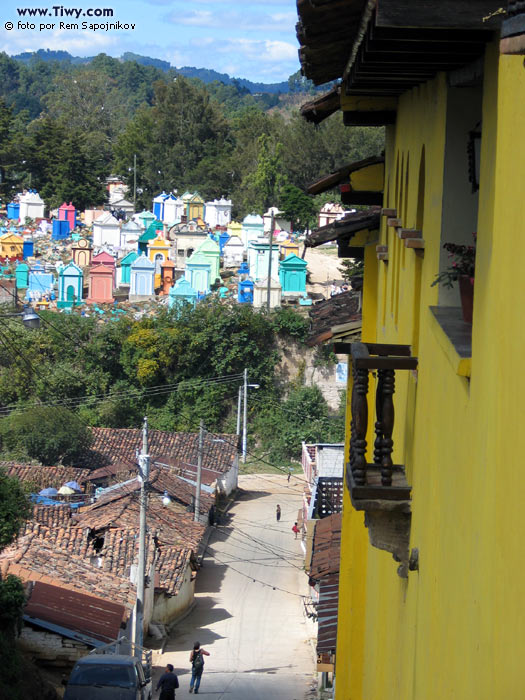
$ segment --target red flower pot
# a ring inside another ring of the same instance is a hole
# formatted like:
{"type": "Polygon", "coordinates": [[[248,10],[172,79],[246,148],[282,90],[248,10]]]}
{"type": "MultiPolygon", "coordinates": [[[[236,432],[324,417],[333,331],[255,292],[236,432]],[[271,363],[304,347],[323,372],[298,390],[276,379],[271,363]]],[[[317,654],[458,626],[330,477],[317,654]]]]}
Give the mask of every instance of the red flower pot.
{"type": "Polygon", "coordinates": [[[463,318],[465,322],[472,323],[473,307],[474,279],[467,276],[459,276],[459,286],[462,310],[463,318]]]}

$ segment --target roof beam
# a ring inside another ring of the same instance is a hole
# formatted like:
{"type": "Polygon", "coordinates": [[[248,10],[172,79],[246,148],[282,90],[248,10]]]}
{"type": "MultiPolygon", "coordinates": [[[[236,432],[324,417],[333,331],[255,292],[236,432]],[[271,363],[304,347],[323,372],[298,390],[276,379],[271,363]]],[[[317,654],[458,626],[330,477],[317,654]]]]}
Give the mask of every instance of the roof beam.
{"type": "Polygon", "coordinates": [[[501,7],[501,0],[441,0],[437,2],[433,0],[377,0],[376,21],[377,26],[390,27],[436,28],[451,29],[489,29],[497,27],[501,21],[501,16],[489,17],[501,7]]]}

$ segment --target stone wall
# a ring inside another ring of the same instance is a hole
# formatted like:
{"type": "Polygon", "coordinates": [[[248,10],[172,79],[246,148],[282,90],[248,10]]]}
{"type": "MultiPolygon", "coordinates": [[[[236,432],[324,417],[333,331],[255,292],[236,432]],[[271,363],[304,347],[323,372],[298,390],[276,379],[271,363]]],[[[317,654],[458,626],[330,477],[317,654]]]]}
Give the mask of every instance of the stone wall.
{"type": "Polygon", "coordinates": [[[23,651],[29,654],[38,662],[45,662],[45,666],[71,667],[79,658],[88,654],[91,648],[81,642],[66,638],[53,632],[24,625],[20,636],[18,639],[18,645],[23,651]]]}
{"type": "MultiPolygon", "coordinates": [[[[286,341],[278,341],[282,356],[278,370],[278,378],[283,382],[294,382],[301,378],[301,383],[305,386],[317,385],[331,409],[336,411],[339,407],[341,392],[345,390],[345,384],[336,382],[336,363],[326,366],[316,367],[314,363],[316,355],[314,348],[309,348],[286,341]]],[[[343,363],[347,361],[347,355],[340,355],[336,358],[343,363]]]]}

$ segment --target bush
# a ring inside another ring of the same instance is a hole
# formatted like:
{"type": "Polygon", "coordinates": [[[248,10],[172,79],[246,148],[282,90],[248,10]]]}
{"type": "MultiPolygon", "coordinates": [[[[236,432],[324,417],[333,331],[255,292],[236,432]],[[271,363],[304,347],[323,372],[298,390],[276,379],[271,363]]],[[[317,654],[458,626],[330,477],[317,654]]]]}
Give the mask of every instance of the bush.
{"type": "Polygon", "coordinates": [[[38,407],[21,414],[14,413],[0,421],[0,434],[4,451],[24,451],[28,457],[47,465],[62,464],[66,465],[73,464],[79,460],[92,443],[92,435],[88,428],[70,411],[62,407],[38,407]]]}
{"type": "Polygon", "coordinates": [[[292,308],[288,307],[282,307],[275,310],[272,316],[273,325],[276,333],[282,337],[288,337],[304,343],[308,334],[309,326],[309,320],[292,308]]]}

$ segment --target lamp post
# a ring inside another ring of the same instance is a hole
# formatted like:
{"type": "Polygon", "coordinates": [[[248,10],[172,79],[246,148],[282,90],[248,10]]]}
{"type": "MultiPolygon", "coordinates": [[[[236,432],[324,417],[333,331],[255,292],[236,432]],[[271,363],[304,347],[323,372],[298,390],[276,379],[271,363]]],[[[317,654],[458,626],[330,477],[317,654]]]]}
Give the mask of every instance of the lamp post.
{"type": "Polygon", "coordinates": [[[9,318],[16,318],[20,319],[25,327],[32,330],[40,328],[40,317],[33,309],[27,309],[22,312],[9,314],[4,314],[0,315],[0,319],[9,318]]]}
{"type": "Polygon", "coordinates": [[[248,384],[248,371],[246,367],[244,372],[243,395],[244,393],[243,420],[242,449],[242,462],[246,464],[247,444],[247,412],[248,392],[248,388],[258,389],[260,384],[248,384]]]}

